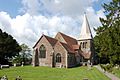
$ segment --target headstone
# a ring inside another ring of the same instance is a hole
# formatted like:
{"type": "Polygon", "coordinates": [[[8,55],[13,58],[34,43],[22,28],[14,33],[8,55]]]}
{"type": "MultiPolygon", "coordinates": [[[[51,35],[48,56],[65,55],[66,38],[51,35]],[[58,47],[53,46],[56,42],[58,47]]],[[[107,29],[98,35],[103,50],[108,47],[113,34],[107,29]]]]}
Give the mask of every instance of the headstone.
{"type": "Polygon", "coordinates": [[[62,68],[62,64],[60,64],[60,68],[62,68]]]}
{"type": "Polygon", "coordinates": [[[14,67],[16,67],[16,63],[14,63],[14,67]]]}
{"type": "Polygon", "coordinates": [[[24,66],[24,62],[23,61],[21,66],[23,67],[24,66]]]}
{"type": "Polygon", "coordinates": [[[0,79],[3,80],[8,80],[7,76],[5,75],[0,79]]]}
{"type": "Polygon", "coordinates": [[[83,66],[85,66],[85,63],[83,61],[83,66]]]}

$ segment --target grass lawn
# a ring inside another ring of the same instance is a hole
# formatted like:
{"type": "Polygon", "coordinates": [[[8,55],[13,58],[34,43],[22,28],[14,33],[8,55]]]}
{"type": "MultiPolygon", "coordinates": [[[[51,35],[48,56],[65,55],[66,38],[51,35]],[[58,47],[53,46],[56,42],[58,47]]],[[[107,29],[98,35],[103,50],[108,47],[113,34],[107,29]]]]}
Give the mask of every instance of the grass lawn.
{"type": "Polygon", "coordinates": [[[115,69],[114,68],[113,73],[120,78],[120,69],[115,69]]]}
{"type": "Polygon", "coordinates": [[[4,76],[2,75],[8,75],[6,76],[10,79],[8,80],[15,80],[15,77],[19,75],[20,76],[21,76],[23,80],[83,80],[83,78],[88,78],[90,80],[111,80],[105,76],[105,75],[101,73],[94,67],[90,70],[87,69],[87,67],[83,67],[69,68],[68,69],[64,68],[57,68],[41,67],[35,67],[29,66],[25,66],[23,67],[13,67],[0,70],[0,77],[4,76]]]}

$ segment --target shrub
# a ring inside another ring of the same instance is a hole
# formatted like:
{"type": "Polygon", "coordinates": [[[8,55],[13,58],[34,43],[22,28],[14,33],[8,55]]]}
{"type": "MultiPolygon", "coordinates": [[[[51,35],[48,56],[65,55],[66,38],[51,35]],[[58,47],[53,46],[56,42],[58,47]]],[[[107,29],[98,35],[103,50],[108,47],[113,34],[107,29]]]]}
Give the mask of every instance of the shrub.
{"type": "Polygon", "coordinates": [[[22,60],[23,59],[19,56],[15,57],[12,61],[12,64],[21,64],[22,60]]]}
{"type": "Polygon", "coordinates": [[[113,64],[105,64],[107,65],[100,64],[101,68],[105,70],[105,71],[112,72],[113,70],[113,66],[114,68],[113,64]]]}

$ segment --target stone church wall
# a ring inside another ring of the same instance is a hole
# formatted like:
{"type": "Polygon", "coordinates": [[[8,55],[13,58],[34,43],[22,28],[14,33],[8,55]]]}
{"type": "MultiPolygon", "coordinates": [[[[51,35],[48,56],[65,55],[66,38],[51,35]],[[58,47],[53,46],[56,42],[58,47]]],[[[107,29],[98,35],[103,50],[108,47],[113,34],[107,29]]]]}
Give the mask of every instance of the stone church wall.
{"type": "Polygon", "coordinates": [[[67,63],[66,59],[67,60],[66,58],[67,52],[64,48],[63,45],[62,47],[60,43],[57,43],[54,48],[54,55],[56,56],[57,53],[60,53],[61,55],[61,63],[56,63],[55,61],[55,66],[58,67],[67,67],[66,63],[67,65],[66,61],[67,63]]]}
{"type": "Polygon", "coordinates": [[[53,49],[51,45],[46,39],[44,36],[37,45],[36,48],[38,48],[38,56],[41,56],[40,55],[39,49],[41,45],[44,45],[46,49],[46,58],[41,58],[39,57],[39,66],[48,66],[52,67],[52,59],[53,49]]]}

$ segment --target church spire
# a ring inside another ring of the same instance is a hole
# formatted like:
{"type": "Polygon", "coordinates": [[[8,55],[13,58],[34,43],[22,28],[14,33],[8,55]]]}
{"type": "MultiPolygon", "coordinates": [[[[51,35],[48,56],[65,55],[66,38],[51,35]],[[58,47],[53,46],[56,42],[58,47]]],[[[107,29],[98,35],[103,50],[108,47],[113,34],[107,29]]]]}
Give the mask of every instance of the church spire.
{"type": "Polygon", "coordinates": [[[93,38],[92,35],[90,28],[89,23],[87,19],[86,13],[85,12],[84,17],[83,24],[82,24],[80,36],[80,40],[88,39],[92,39],[93,38]]]}

